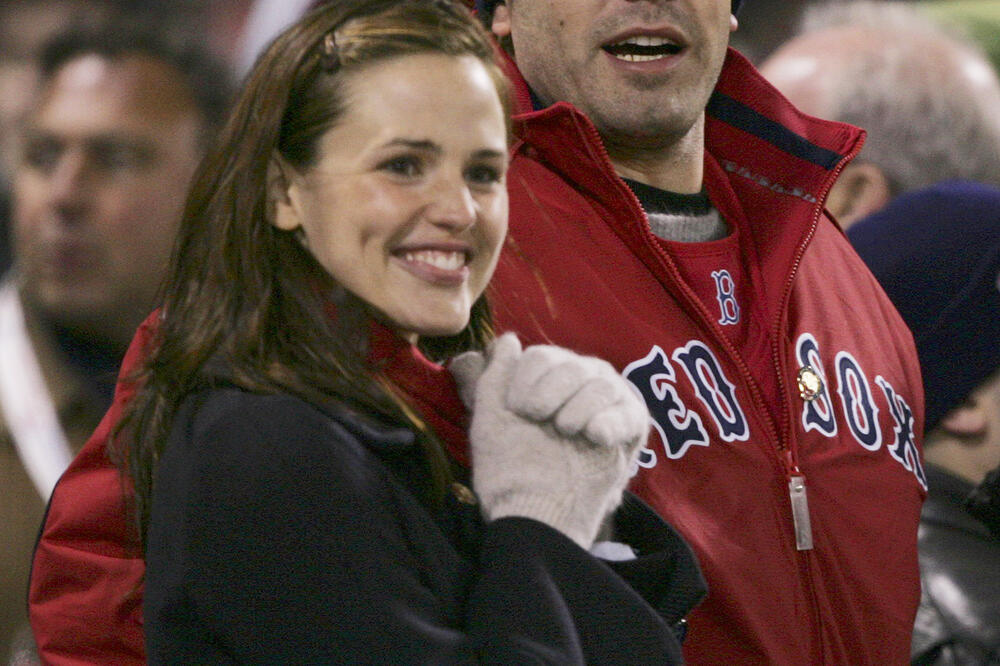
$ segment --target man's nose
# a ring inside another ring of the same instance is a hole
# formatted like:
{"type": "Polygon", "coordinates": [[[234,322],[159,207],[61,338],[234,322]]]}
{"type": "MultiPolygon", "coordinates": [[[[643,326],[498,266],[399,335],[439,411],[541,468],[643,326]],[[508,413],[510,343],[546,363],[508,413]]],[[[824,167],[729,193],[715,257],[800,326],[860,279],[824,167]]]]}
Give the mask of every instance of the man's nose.
{"type": "Polygon", "coordinates": [[[86,156],[82,151],[71,150],[63,153],[48,176],[50,192],[50,198],[52,205],[60,209],[68,210],[77,210],[85,204],[90,193],[89,190],[92,186],[89,176],[89,169],[86,156]]]}

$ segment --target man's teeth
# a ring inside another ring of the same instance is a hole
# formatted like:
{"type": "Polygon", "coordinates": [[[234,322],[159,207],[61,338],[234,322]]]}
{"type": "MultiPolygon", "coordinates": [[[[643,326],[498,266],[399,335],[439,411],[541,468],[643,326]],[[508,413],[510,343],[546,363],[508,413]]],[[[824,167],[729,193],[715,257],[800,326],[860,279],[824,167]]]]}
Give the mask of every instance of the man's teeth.
{"type": "Polygon", "coordinates": [[[643,55],[626,53],[624,54],[614,54],[616,58],[629,62],[643,62],[661,59],[667,56],[669,54],[655,55],[643,55]]]}
{"type": "Polygon", "coordinates": [[[614,46],[634,45],[637,46],[651,46],[655,47],[672,45],[672,42],[666,38],[653,36],[641,36],[633,37],[618,43],[614,46]]]}
{"type": "Polygon", "coordinates": [[[424,263],[443,270],[457,270],[463,267],[466,262],[466,256],[464,252],[452,251],[420,250],[422,251],[409,251],[404,254],[404,258],[407,262],[424,263]]]}
{"type": "Polygon", "coordinates": [[[629,62],[642,62],[660,59],[679,52],[680,48],[670,40],[663,37],[644,35],[638,35],[608,46],[606,50],[617,58],[629,62]]]}

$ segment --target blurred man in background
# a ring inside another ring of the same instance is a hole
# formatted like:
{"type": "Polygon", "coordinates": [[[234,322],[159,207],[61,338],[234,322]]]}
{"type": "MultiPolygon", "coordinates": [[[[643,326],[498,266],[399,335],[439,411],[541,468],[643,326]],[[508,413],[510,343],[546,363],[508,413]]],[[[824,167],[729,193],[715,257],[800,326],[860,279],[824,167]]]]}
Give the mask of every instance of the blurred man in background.
{"type": "Polygon", "coordinates": [[[16,125],[33,96],[37,78],[35,51],[45,39],[85,15],[92,16],[99,15],[108,8],[108,2],[100,0],[0,0],[0,276],[10,265],[9,211],[10,181],[15,153],[16,125]]]}
{"type": "Polygon", "coordinates": [[[856,160],[846,167],[831,192],[826,205],[845,229],[861,218],[882,208],[897,195],[946,180],[961,179],[1000,185],[1000,82],[990,61],[973,42],[952,34],[907,3],[854,2],[809,8],[804,15],[804,31],[776,51],[761,64],[761,72],[800,109],[815,116],[857,125],[868,131],[867,142],[856,160]]]}
{"type": "Polygon", "coordinates": [[[62,33],[46,45],[38,62],[41,78],[37,96],[24,118],[12,180],[13,268],[0,285],[0,481],[5,500],[0,509],[0,543],[5,544],[0,570],[0,656],[17,650],[13,632],[26,622],[25,596],[31,552],[46,500],[63,469],[94,428],[110,402],[116,369],[135,328],[151,309],[185,199],[187,185],[199,161],[203,146],[228,103],[228,71],[198,46],[161,25],[147,26],[121,17],[92,28],[62,33]]]}

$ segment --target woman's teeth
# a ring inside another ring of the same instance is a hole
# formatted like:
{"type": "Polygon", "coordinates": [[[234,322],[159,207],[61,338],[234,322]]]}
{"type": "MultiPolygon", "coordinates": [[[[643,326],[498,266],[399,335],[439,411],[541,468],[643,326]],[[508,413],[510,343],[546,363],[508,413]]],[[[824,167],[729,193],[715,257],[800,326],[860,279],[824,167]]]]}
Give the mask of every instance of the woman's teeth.
{"type": "Polygon", "coordinates": [[[466,257],[465,252],[455,251],[421,250],[419,251],[409,251],[404,253],[404,260],[408,262],[423,263],[444,270],[457,270],[463,267],[466,262],[466,257]]]}

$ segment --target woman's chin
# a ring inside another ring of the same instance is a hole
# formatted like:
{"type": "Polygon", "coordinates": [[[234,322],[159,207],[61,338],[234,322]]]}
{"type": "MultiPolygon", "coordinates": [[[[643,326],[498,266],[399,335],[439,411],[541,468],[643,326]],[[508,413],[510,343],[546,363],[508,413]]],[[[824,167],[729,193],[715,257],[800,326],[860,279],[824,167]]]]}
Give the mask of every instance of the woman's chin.
{"type": "Polygon", "coordinates": [[[453,320],[449,321],[423,322],[407,325],[397,327],[403,336],[409,339],[412,337],[421,338],[446,337],[456,335],[462,332],[468,324],[468,316],[463,320],[459,321],[453,320]]]}
{"type": "Polygon", "coordinates": [[[415,299],[411,305],[418,307],[409,307],[404,311],[401,307],[395,317],[391,311],[383,311],[382,315],[385,321],[391,322],[391,326],[408,339],[414,335],[420,338],[453,336],[462,332],[469,325],[471,305],[463,307],[455,303],[453,307],[442,307],[438,304],[425,302],[421,305],[415,299]]]}

